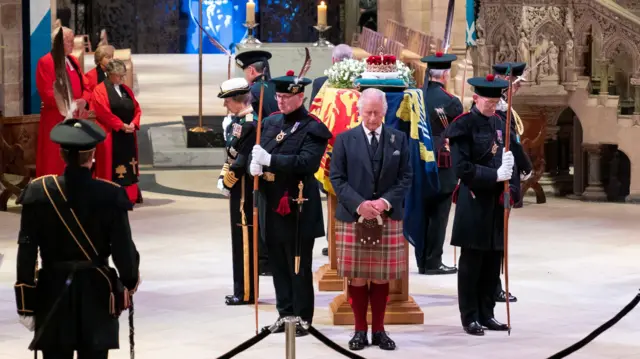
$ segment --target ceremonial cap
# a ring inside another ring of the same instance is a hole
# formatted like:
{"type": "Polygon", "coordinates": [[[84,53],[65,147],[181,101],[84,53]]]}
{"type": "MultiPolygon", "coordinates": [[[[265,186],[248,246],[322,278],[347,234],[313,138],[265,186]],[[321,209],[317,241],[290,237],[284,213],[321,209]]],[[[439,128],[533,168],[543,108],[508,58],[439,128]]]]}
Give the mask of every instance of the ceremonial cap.
{"type": "Polygon", "coordinates": [[[253,51],[248,51],[237,54],[235,58],[236,64],[243,69],[245,69],[249,66],[257,62],[262,62],[260,61],[267,62],[273,55],[269,52],[261,50],[251,50],[253,51]]]}
{"type": "Polygon", "coordinates": [[[287,93],[296,94],[300,93],[304,91],[304,87],[312,82],[309,78],[299,78],[294,75],[294,71],[289,70],[285,76],[278,77],[271,80],[275,85],[276,93],[287,93]]]}
{"type": "Polygon", "coordinates": [[[92,121],[76,119],[68,119],[56,125],[51,131],[50,136],[51,140],[59,145],[64,149],[70,151],[87,151],[95,148],[97,144],[103,141],[106,137],[104,130],[98,125],[92,121]]]}
{"type": "Polygon", "coordinates": [[[451,63],[457,59],[457,56],[452,54],[445,54],[442,52],[436,52],[436,54],[422,58],[421,61],[427,63],[429,69],[440,70],[446,70],[451,68],[451,63]]]}
{"type": "Polygon", "coordinates": [[[515,77],[519,77],[523,74],[527,64],[523,62],[507,62],[503,63],[493,65],[494,74],[499,75],[507,76],[509,71],[511,71],[511,75],[515,77]]]}
{"type": "Polygon", "coordinates": [[[476,77],[472,78],[467,81],[470,85],[474,87],[474,92],[479,96],[489,98],[501,98],[503,90],[509,87],[509,82],[501,79],[496,79],[493,74],[490,74],[485,77],[476,77]]]}
{"type": "Polygon", "coordinates": [[[225,98],[243,94],[248,93],[251,89],[248,82],[243,78],[233,78],[223,82],[220,86],[220,92],[218,95],[219,98],[225,98]]]}

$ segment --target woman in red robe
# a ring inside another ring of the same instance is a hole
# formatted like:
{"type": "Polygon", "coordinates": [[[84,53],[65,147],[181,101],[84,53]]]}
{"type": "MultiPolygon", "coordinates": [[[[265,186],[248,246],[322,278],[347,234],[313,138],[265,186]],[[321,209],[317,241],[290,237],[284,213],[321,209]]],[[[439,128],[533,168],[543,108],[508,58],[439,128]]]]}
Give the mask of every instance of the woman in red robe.
{"type": "Polygon", "coordinates": [[[113,58],[115,50],[114,46],[108,45],[100,45],[96,50],[94,54],[94,62],[97,66],[91,70],[87,72],[86,77],[88,81],[88,87],[92,92],[96,86],[101,83],[106,79],[106,66],[113,58]]]}
{"type": "Polygon", "coordinates": [[[49,136],[50,132],[54,126],[64,120],[65,116],[61,114],[55,99],[53,87],[56,78],[63,76],[65,70],[71,90],[72,97],[76,104],[78,110],[73,114],[73,118],[87,118],[87,105],[91,98],[91,93],[87,85],[87,81],[77,60],[71,54],[73,48],[74,34],[71,29],[61,27],[56,30],[51,52],[42,57],[37,63],[36,74],[36,87],[42,102],[40,121],[39,126],[36,159],[36,177],[52,174],[62,176],[65,164],[60,154],[60,146],[52,141],[49,136]],[[55,75],[58,70],[60,75],[55,75]]]}
{"type": "Polygon", "coordinates": [[[91,101],[91,109],[95,112],[96,118],[107,134],[106,139],[96,149],[95,177],[105,179],[117,183],[125,188],[132,203],[142,203],[142,199],[138,184],[138,151],[136,131],[140,128],[141,109],[135,98],[132,90],[122,83],[126,73],[126,65],[120,60],[111,60],[106,67],[107,78],[95,87],[91,101]]]}

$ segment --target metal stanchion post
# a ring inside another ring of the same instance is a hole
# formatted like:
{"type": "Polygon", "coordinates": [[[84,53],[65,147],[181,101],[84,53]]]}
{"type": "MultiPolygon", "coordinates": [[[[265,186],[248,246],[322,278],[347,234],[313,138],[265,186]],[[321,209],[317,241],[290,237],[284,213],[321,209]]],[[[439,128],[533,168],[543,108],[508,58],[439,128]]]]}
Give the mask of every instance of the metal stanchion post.
{"type": "Polygon", "coordinates": [[[298,319],[295,317],[284,317],[285,324],[286,344],[286,359],[295,359],[296,355],[295,350],[296,330],[296,326],[298,319]]]}

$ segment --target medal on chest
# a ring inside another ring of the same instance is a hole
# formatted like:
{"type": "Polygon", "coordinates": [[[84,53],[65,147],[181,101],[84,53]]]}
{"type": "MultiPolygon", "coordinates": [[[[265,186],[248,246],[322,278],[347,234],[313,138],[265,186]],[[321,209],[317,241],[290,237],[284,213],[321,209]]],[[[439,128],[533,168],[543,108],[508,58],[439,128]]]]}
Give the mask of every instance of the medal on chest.
{"type": "Polygon", "coordinates": [[[235,137],[240,138],[242,133],[242,127],[240,124],[236,123],[232,125],[232,135],[235,137]]]}
{"type": "Polygon", "coordinates": [[[496,154],[498,149],[498,145],[494,142],[491,150],[491,152],[494,156],[496,154]]]}
{"type": "Polygon", "coordinates": [[[498,130],[500,129],[496,130],[497,135],[497,139],[498,143],[502,144],[503,140],[502,137],[502,130],[498,130]]]}
{"type": "MultiPolygon", "coordinates": [[[[282,141],[286,135],[286,134],[282,129],[279,134],[276,136],[276,140],[278,143],[282,141]]],[[[292,128],[290,132],[290,134],[293,134],[296,130],[298,127],[300,122],[296,122],[292,128]]]]}

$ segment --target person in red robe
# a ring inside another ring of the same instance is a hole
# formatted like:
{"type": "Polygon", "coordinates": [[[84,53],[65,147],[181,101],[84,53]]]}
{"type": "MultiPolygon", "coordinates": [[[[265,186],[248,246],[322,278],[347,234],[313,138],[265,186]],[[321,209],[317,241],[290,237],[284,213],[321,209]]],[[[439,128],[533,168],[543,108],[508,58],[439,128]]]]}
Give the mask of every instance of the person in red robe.
{"type": "Polygon", "coordinates": [[[122,83],[126,73],[126,67],[123,61],[115,59],[110,61],[106,67],[107,78],[95,87],[91,100],[91,109],[95,112],[96,120],[103,128],[107,134],[106,139],[96,149],[95,176],[104,179],[114,182],[125,188],[132,203],[142,203],[142,197],[137,183],[139,175],[138,166],[138,150],[136,133],[140,128],[141,109],[131,89],[122,83]]]}
{"type": "Polygon", "coordinates": [[[88,81],[88,86],[91,91],[93,91],[97,85],[103,82],[106,78],[106,66],[113,58],[115,50],[114,46],[108,45],[100,45],[96,50],[94,54],[94,60],[96,67],[87,72],[86,77],[88,81]]]}
{"type": "Polygon", "coordinates": [[[54,31],[54,39],[51,52],[39,59],[36,70],[36,87],[42,102],[38,136],[36,159],[36,177],[52,174],[63,175],[65,164],[60,154],[60,146],[52,141],[49,135],[54,126],[63,121],[65,117],[61,112],[54,96],[54,84],[56,78],[67,77],[72,99],[75,103],[77,109],[73,115],[74,118],[85,119],[88,115],[88,103],[92,95],[87,85],[87,81],[77,59],[71,55],[73,49],[74,33],[70,28],[60,27],[54,31]]]}

